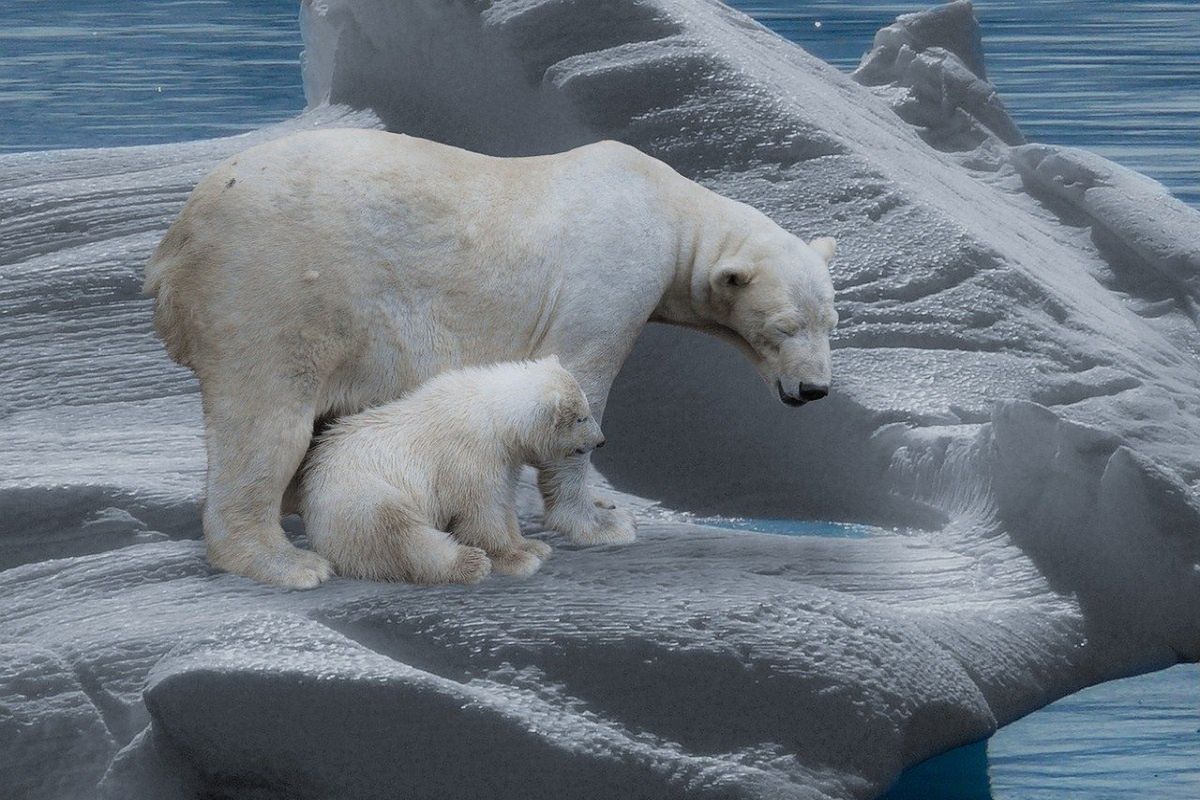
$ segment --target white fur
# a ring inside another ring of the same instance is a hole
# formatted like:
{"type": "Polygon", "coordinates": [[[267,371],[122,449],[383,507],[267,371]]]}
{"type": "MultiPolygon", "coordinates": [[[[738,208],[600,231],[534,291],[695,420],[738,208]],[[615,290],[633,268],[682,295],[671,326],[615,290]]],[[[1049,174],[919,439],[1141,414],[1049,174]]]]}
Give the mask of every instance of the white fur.
{"type": "Polygon", "coordinates": [[[475,583],[493,570],[514,575],[531,575],[550,553],[549,545],[521,537],[515,509],[518,474],[523,464],[540,464],[569,454],[590,452],[603,438],[578,383],[553,356],[542,360],[463,369],[441,374],[399,400],[341,419],[320,437],[305,466],[300,491],[300,508],[313,549],[331,562],[339,574],[363,578],[431,583],[475,583]]]}
{"type": "MultiPolygon", "coordinates": [[[[157,295],[155,326],[173,358],[196,371],[202,391],[210,463],[203,528],[213,564],[257,579],[289,586],[313,586],[330,574],[324,559],[290,546],[279,525],[281,503],[310,443],[314,419],[353,413],[393,399],[445,369],[556,354],[579,380],[599,419],[613,379],[647,319],[693,327],[734,341],[791,400],[802,384],[829,384],[828,332],[836,320],[826,260],[833,243],[810,247],[752,208],[718,196],[632,148],[609,141],[532,158],[493,158],[415,138],[375,131],[325,130],[302,133],[253,148],[222,164],[199,184],[147,267],[146,291],[157,295]]],[[[542,467],[538,479],[546,504],[546,524],[580,543],[629,541],[635,536],[632,515],[593,498],[587,485],[588,457],[572,456],[542,467]]]]}

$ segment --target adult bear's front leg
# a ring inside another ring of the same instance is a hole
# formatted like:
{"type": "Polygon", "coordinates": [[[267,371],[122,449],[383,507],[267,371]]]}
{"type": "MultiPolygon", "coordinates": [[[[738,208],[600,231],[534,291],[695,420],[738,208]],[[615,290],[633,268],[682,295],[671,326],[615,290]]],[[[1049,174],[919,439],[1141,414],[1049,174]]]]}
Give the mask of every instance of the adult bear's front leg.
{"type": "Polygon", "coordinates": [[[625,509],[616,508],[611,502],[593,496],[588,482],[590,455],[578,455],[539,468],[538,483],[545,505],[544,523],[547,528],[561,532],[574,543],[584,545],[626,543],[634,541],[636,534],[636,524],[633,515],[625,509]]]}

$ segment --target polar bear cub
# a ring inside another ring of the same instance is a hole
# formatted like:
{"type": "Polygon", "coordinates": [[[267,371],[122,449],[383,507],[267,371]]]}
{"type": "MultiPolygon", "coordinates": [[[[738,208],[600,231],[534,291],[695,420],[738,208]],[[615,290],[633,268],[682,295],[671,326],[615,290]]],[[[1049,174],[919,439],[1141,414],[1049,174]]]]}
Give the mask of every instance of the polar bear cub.
{"type": "Polygon", "coordinates": [[[318,438],[301,481],[300,509],[313,550],[330,560],[339,574],[359,578],[427,583],[475,583],[491,572],[524,576],[534,573],[551,551],[547,544],[521,536],[515,507],[517,483],[522,464],[538,465],[604,446],[604,437],[580,386],[554,355],[537,361],[511,362],[444,372],[398,400],[340,419],[318,438]]]}

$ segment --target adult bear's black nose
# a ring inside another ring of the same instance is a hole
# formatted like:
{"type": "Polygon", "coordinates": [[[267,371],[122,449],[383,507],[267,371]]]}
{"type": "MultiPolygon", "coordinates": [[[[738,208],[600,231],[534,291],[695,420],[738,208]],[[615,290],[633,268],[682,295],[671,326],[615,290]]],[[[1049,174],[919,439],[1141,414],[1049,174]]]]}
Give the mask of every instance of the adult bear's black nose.
{"type": "Polygon", "coordinates": [[[829,385],[809,384],[802,383],[799,388],[799,397],[806,402],[822,399],[828,395],[829,391],[829,385]]]}
{"type": "Polygon", "coordinates": [[[784,404],[795,407],[803,405],[805,401],[797,395],[794,395],[785,390],[781,381],[777,379],[776,384],[777,391],[780,399],[784,404]]]}
{"type": "Polygon", "coordinates": [[[606,439],[602,439],[596,443],[595,446],[598,449],[604,447],[606,443],[606,439]]]}

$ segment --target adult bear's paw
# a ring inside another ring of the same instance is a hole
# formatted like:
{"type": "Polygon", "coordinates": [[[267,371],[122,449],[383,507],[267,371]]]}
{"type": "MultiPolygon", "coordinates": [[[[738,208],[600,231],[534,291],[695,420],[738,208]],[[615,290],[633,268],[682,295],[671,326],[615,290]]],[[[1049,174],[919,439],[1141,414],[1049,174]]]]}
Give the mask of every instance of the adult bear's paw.
{"type": "Polygon", "coordinates": [[[580,543],[597,544],[618,544],[634,542],[636,535],[636,521],[634,515],[625,509],[615,507],[610,509],[597,509],[596,519],[598,523],[595,529],[591,532],[590,541],[579,539],[580,543]]]}
{"type": "Polygon", "coordinates": [[[280,545],[260,548],[232,546],[214,547],[210,544],[208,548],[209,561],[217,568],[253,579],[260,582],[286,588],[303,589],[314,588],[334,575],[333,566],[326,558],[312,551],[301,549],[285,542],[280,545]]]}
{"type": "Polygon", "coordinates": [[[632,542],[636,537],[636,523],[633,514],[624,509],[618,508],[603,500],[595,500],[585,512],[572,515],[564,514],[557,508],[547,515],[545,522],[547,527],[560,532],[567,536],[572,543],[582,545],[620,544],[632,542]]]}

